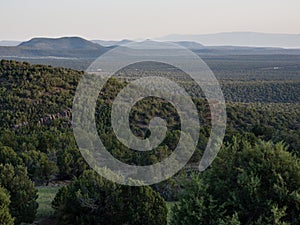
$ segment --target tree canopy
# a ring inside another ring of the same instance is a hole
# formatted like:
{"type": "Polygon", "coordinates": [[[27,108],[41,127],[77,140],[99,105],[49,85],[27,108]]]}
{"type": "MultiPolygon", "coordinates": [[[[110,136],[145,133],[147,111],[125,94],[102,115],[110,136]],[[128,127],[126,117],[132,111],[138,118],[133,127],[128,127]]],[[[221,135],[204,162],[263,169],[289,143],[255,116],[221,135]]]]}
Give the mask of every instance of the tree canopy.
{"type": "Polygon", "coordinates": [[[192,177],[184,192],[183,197],[173,209],[172,225],[213,224],[230,224],[263,225],[274,224],[278,225],[287,224],[300,224],[300,164],[299,159],[288,152],[286,148],[282,143],[274,144],[267,142],[262,142],[252,144],[242,139],[233,138],[233,142],[225,146],[208,171],[201,175],[196,175],[192,177]]]}
{"type": "Polygon", "coordinates": [[[87,170],[79,178],[74,180],[71,184],[60,189],[53,202],[53,207],[55,210],[60,225],[68,224],[72,224],[76,225],[85,224],[95,225],[99,224],[122,225],[138,225],[142,224],[149,225],[167,225],[167,211],[166,204],[160,195],[147,186],[143,187],[135,187],[118,185],[101,177],[93,171],[87,170]]]}

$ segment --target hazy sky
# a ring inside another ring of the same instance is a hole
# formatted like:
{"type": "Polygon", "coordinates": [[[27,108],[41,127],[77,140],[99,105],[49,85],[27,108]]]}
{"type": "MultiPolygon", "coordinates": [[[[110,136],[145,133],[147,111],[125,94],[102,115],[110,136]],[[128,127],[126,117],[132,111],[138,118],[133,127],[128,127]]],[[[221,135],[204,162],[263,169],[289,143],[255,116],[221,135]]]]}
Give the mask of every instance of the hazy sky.
{"type": "Polygon", "coordinates": [[[199,34],[238,31],[251,31],[273,33],[300,33],[300,0],[294,0],[106,0],[0,0],[0,25],[1,29],[0,40],[26,40],[32,37],[41,36],[57,37],[64,36],[79,36],[90,39],[119,39],[128,38],[132,39],[143,38],[153,38],[173,33],[184,34],[199,34]]]}

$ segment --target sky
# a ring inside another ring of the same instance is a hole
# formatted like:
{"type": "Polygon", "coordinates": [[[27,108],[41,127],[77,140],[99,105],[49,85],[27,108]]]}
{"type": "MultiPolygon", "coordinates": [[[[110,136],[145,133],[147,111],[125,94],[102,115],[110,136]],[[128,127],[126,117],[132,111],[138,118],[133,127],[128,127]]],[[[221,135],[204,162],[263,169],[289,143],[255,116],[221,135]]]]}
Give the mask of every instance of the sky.
{"type": "Polygon", "coordinates": [[[300,33],[300,0],[294,0],[173,0],[69,0],[0,0],[0,25],[1,29],[0,40],[16,40],[23,41],[35,37],[49,37],[78,36],[89,39],[115,40],[120,39],[138,39],[155,38],[171,34],[203,34],[224,32],[247,31],[269,33],[285,33],[296,34],[300,33]]]}

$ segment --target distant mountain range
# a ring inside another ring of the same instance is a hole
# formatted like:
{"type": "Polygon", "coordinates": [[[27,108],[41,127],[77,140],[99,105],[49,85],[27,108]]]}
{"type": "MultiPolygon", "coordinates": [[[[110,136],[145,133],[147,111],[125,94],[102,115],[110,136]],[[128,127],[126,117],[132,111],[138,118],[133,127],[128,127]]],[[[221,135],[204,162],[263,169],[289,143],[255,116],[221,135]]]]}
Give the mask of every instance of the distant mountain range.
{"type": "Polygon", "coordinates": [[[55,38],[57,39],[49,38],[34,38],[26,42],[21,43],[18,47],[26,47],[44,50],[50,50],[55,49],[57,50],[62,49],[67,50],[65,49],[82,50],[98,50],[102,48],[100,45],[86,40],[82,38],[78,37],[64,37],[62,38],[55,38]]]}
{"type": "MultiPolygon", "coordinates": [[[[95,41],[89,41],[79,37],[64,37],[60,38],[34,38],[28,41],[20,43],[18,46],[0,46],[0,59],[12,59],[20,61],[27,61],[33,64],[49,64],[55,66],[60,66],[83,70],[87,68],[93,61],[104,53],[117,46],[126,44],[132,42],[131,40],[111,41],[103,41],[99,40],[95,41]]],[[[176,41],[175,39],[174,43],[190,49],[197,54],[201,56],[234,55],[256,55],[277,54],[300,55],[300,49],[266,48],[268,47],[252,47],[230,46],[209,46],[203,45],[195,41],[176,41]]]]}
{"type": "Polygon", "coordinates": [[[37,57],[70,58],[95,58],[99,56],[105,52],[109,49],[98,44],[91,42],[79,37],[63,37],[61,38],[34,38],[26,42],[23,42],[17,46],[4,46],[0,47],[0,57],[10,57],[33,58],[37,57]]]}
{"type": "Polygon", "coordinates": [[[16,46],[20,44],[22,42],[18,41],[7,41],[3,40],[5,41],[0,41],[0,46],[16,46]]]}
{"type": "MultiPolygon", "coordinates": [[[[95,43],[99,44],[103,46],[109,47],[110,46],[119,46],[128,44],[134,42],[134,41],[126,39],[124,39],[120,41],[114,41],[96,40],[92,40],[93,43],[95,43]]],[[[196,49],[200,49],[204,47],[202,44],[196,42],[190,41],[175,41],[174,43],[192,50],[196,49]]]]}
{"type": "Polygon", "coordinates": [[[178,34],[174,34],[158,38],[155,40],[168,41],[182,41],[182,40],[199,42],[200,43],[207,46],[218,46],[222,45],[237,46],[262,47],[273,47],[296,48],[300,48],[300,34],[271,34],[267,33],[247,32],[225,32],[227,33],[205,34],[196,34],[188,35],[178,34]]]}
{"type": "MultiPolygon", "coordinates": [[[[18,46],[0,46],[0,58],[10,58],[35,59],[39,58],[66,59],[95,59],[108,50],[117,46],[125,45],[134,41],[129,40],[113,41],[105,41],[99,40],[89,41],[79,37],[64,37],[60,38],[34,38],[28,41],[20,43],[18,46]]],[[[205,47],[197,42],[187,41],[179,41],[174,43],[190,49],[195,50],[203,49],[205,47]]]]}
{"type": "MultiPolygon", "coordinates": [[[[300,48],[300,34],[273,34],[269,33],[247,32],[223,32],[225,33],[207,34],[193,34],[189,35],[179,34],[173,34],[157,38],[153,40],[164,41],[170,41],[191,49],[199,49],[205,46],[229,46],[252,47],[266,47],[289,48],[300,48]]],[[[65,37],[56,39],[50,38],[34,38],[27,42],[11,41],[10,40],[0,41],[0,46],[28,46],[37,48],[54,47],[58,47],[66,49],[69,48],[78,48],[78,47],[86,49],[88,48],[93,49],[97,48],[92,43],[107,47],[125,45],[133,41],[128,39],[118,40],[92,40],[87,43],[84,39],[76,37],[65,37]],[[51,46],[53,41],[56,41],[55,46],[51,46]]]]}
{"type": "Polygon", "coordinates": [[[115,41],[99,40],[92,40],[93,43],[97,43],[98,44],[106,47],[113,46],[118,46],[127,44],[133,42],[132,40],[124,39],[120,41],[115,41]]]}

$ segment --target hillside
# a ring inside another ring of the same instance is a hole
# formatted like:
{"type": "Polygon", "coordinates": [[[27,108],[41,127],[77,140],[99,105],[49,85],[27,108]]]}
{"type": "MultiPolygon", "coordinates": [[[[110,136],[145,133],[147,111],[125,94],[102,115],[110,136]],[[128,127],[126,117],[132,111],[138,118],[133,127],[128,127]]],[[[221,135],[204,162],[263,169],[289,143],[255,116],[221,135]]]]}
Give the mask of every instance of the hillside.
{"type": "MultiPolygon", "coordinates": [[[[0,113],[0,119],[1,129],[17,129],[28,126],[45,125],[52,124],[52,121],[65,121],[69,128],[70,115],[73,102],[73,97],[79,80],[83,73],[75,70],[39,65],[34,65],[13,61],[2,60],[0,64],[0,80],[1,84],[0,89],[1,98],[0,113]]],[[[282,128],[281,132],[285,132],[285,126],[288,126],[288,132],[295,129],[299,126],[299,117],[296,116],[299,111],[299,102],[300,84],[299,80],[273,80],[265,81],[221,80],[221,85],[227,102],[228,112],[233,112],[228,121],[237,129],[245,129],[249,131],[260,121],[264,120],[263,125],[270,128],[270,122],[264,119],[264,115],[268,115],[272,114],[272,121],[282,128]],[[246,115],[252,115],[248,118],[241,120],[246,115]],[[256,122],[255,118],[261,118],[256,122]],[[240,109],[243,113],[239,115],[240,109]],[[247,109],[246,105],[251,106],[247,109]],[[260,113],[256,112],[261,109],[260,113]]],[[[181,76],[179,83],[193,96],[201,96],[201,93],[195,85],[181,76]]],[[[107,96],[103,99],[111,99],[124,84],[114,81],[111,85],[106,88],[107,96]]],[[[153,74],[153,70],[145,65],[138,68],[138,73],[135,75],[141,76],[150,69],[153,74]]],[[[124,71],[119,73],[131,74],[134,76],[137,70],[129,67],[124,71]]],[[[140,123],[144,123],[143,119],[146,115],[141,116],[140,123]]],[[[159,67],[159,71],[162,72],[167,68],[159,67]]],[[[100,108],[105,111],[110,107],[106,108],[100,108]]],[[[104,104],[111,104],[110,100],[104,104]]]]}
{"type": "MultiPolygon", "coordinates": [[[[2,96],[0,110],[0,122],[2,128],[11,128],[30,121],[36,123],[43,118],[60,113],[64,112],[72,107],[73,96],[78,82],[83,73],[75,70],[41,65],[34,65],[13,61],[2,60],[0,66],[0,92],[2,96]]],[[[295,69],[290,71],[291,76],[287,76],[289,71],[285,68],[286,79],[280,79],[281,71],[276,77],[275,71],[271,70],[253,70],[251,66],[248,73],[246,68],[240,67],[246,71],[244,75],[240,73],[238,68],[233,69],[233,65],[228,65],[227,67],[215,71],[220,78],[220,82],[225,98],[227,102],[261,103],[294,104],[299,104],[300,94],[300,85],[299,74],[295,69]],[[262,77],[257,77],[257,80],[244,78],[247,76],[259,74],[263,72],[274,76],[267,79],[261,80],[262,77]],[[226,77],[221,73],[230,73],[231,77],[226,77]]],[[[159,73],[163,73],[167,76],[176,76],[180,79],[178,82],[188,89],[192,96],[202,96],[201,91],[197,88],[193,82],[186,80],[182,73],[173,71],[171,75],[167,67],[161,66],[155,69],[152,64],[143,64],[137,69],[128,67],[124,73],[125,77],[120,71],[120,76],[130,80],[129,74],[132,76],[142,76],[143,72],[149,70],[153,72],[158,69],[159,73]]],[[[212,64],[213,68],[217,68],[219,64],[212,64]]]]}
{"type": "MultiPolygon", "coordinates": [[[[21,62],[2,60],[0,64],[0,93],[1,97],[0,112],[0,163],[5,164],[9,163],[16,167],[22,165],[28,169],[28,176],[35,185],[66,184],[75,178],[82,176],[89,167],[83,158],[76,144],[73,133],[71,121],[73,99],[76,87],[83,73],[75,70],[41,65],[31,65],[25,62],[21,62]]],[[[299,87],[297,82],[289,81],[285,82],[273,80],[268,82],[230,81],[224,86],[225,96],[231,96],[236,102],[227,101],[227,112],[228,120],[225,138],[225,143],[234,143],[233,136],[242,137],[254,143],[259,143],[260,139],[275,142],[283,142],[288,144],[287,150],[298,156],[300,147],[299,135],[300,127],[300,107],[296,100],[299,87]],[[294,88],[295,95],[289,98],[285,92],[294,88]],[[242,103],[238,101],[243,95],[252,102],[242,103]],[[282,87],[281,96],[275,96],[282,87]],[[262,94],[266,100],[258,100],[262,94]],[[247,96],[242,92],[248,92],[247,96]]],[[[170,155],[179,139],[180,120],[176,111],[172,105],[163,100],[155,98],[147,98],[140,101],[133,107],[130,116],[130,125],[133,133],[138,137],[143,138],[149,135],[148,125],[151,118],[158,116],[166,120],[168,130],[165,140],[151,152],[139,152],[130,150],[119,141],[112,129],[110,120],[111,108],[113,100],[126,84],[123,80],[114,79],[110,80],[105,86],[98,99],[95,116],[99,136],[110,153],[115,157],[123,162],[135,165],[147,165],[160,162],[170,155]]],[[[201,126],[197,148],[188,165],[177,175],[169,180],[151,187],[156,191],[167,201],[178,201],[178,192],[184,188],[181,182],[189,172],[189,168],[198,163],[207,142],[210,131],[210,112],[203,98],[194,98],[193,100],[198,109],[201,126]]],[[[53,210],[48,208],[51,200],[47,199],[47,208],[43,202],[44,195],[39,187],[40,195],[38,201],[42,203],[40,206],[48,209],[47,213],[42,213],[42,207],[38,212],[38,219],[54,224],[53,210]]],[[[148,74],[153,65],[140,67],[136,70],[132,67],[127,68],[119,73],[131,74],[137,71],[141,76],[148,74]]],[[[187,88],[188,94],[197,94],[197,89],[184,83],[191,81],[182,79],[180,85],[187,88]]],[[[158,67],[160,74],[164,71],[165,67],[158,67]]],[[[52,200],[57,190],[55,187],[55,192],[50,195],[52,200]]],[[[18,201],[13,199],[14,204],[18,205],[18,201]]]]}
{"type": "Polygon", "coordinates": [[[61,68],[55,68],[47,66],[37,65],[34,66],[27,63],[24,63],[12,61],[6,61],[2,60],[0,64],[0,84],[1,101],[0,112],[0,122],[2,129],[18,127],[22,124],[28,124],[29,122],[37,124],[40,119],[45,117],[48,115],[63,112],[72,106],[72,97],[79,79],[82,73],[73,70],[61,68]]]}

